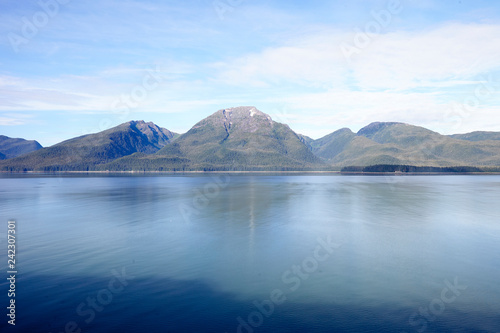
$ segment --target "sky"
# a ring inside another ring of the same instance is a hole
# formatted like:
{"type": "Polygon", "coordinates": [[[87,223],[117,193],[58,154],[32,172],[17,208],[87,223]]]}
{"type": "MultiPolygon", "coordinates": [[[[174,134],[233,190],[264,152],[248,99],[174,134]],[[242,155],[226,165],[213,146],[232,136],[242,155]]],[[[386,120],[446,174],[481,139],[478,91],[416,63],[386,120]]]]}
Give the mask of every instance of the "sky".
{"type": "Polygon", "coordinates": [[[186,132],[197,122],[220,109],[244,105],[256,107],[279,122],[288,124],[294,131],[316,139],[344,127],[356,131],[374,121],[397,121],[425,127],[443,134],[464,133],[477,130],[500,131],[500,2],[493,0],[375,0],[371,1],[317,0],[210,0],[154,1],[0,0],[0,135],[38,140],[45,147],[73,137],[101,131],[131,120],[146,120],[178,133],[186,132]]]}

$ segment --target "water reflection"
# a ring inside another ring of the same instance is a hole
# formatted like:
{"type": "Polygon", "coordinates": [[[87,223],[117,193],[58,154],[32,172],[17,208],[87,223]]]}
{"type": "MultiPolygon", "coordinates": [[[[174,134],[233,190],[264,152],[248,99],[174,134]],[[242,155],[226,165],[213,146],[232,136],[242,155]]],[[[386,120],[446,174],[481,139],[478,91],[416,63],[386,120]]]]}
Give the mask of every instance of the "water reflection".
{"type": "MultiPolygon", "coordinates": [[[[388,183],[386,177],[231,175],[226,185],[203,206],[194,206],[193,198],[215,180],[210,176],[140,177],[3,177],[0,181],[0,219],[17,218],[21,245],[19,254],[25,278],[24,300],[36,310],[41,321],[48,311],[62,311],[68,301],[93,292],[94,284],[85,284],[79,277],[96,282],[106,280],[112,267],[128,266],[140,282],[130,290],[130,299],[116,303],[117,308],[104,317],[109,323],[98,323],[96,330],[120,326],[119,321],[135,315],[124,310],[126,305],[149,320],[153,330],[160,330],[154,324],[159,316],[172,315],[210,322],[207,327],[234,331],[234,316],[248,314],[255,299],[266,299],[272,289],[283,286],[282,273],[312,254],[318,238],[328,235],[343,246],[301,285],[263,331],[298,329],[321,331],[329,327],[347,331],[368,331],[369,324],[382,330],[386,319],[387,331],[400,331],[395,322],[408,331],[408,317],[414,310],[426,305],[441,292],[443,281],[458,278],[471,287],[433,324],[432,331],[458,328],[463,317],[470,319],[471,327],[493,327],[491,313],[499,313],[497,278],[500,274],[500,204],[500,176],[473,177],[398,177],[399,181],[388,183]],[[28,287],[51,290],[50,278],[63,285],[79,280],[74,289],[68,288],[52,298],[38,298],[28,287]],[[188,222],[181,214],[180,206],[193,208],[188,222]],[[169,285],[179,289],[177,297],[169,285]],[[149,302],[141,305],[141,297],[149,302]],[[176,310],[165,310],[172,305],[176,310]]],[[[172,329],[196,328],[201,331],[209,331],[181,319],[168,321],[172,329]]]]}

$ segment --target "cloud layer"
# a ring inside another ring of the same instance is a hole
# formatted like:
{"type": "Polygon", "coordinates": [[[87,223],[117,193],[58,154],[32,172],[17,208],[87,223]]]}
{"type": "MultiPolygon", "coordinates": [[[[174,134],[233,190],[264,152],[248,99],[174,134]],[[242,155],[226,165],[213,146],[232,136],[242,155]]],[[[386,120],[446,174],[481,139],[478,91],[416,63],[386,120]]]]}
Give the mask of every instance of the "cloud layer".
{"type": "MultiPolygon", "coordinates": [[[[168,6],[154,2],[142,3],[129,1],[113,12],[102,12],[77,4],[68,4],[17,54],[13,53],[6,38],[0,44],[4,54],[0,59],[0,126],[20,126],[30,120],[24,116],[29,112],[40,122],[49,111],[104,116],[126,110],[150,116],[169,114],[179,130],[186,130],[198,119],[222,107],[251,104],[290,123],[293,129],[316,138],[346,125],[356,129],[372,121],[401,121],[428,127],[447,134],[479,129],[500,131],[500,24],[495,17],[489,17],[487,6],[461,12],[461,19],[437,18],[424,24],[408,15],[443,10],[439,3],[431,1],[418,5],[410,1],[402,2],[402,11],[390,16],[385,25],[372,13],[388,12],[389,3],[375,1],[370,9],[355,3],[343,9],[347,15],[351,15],[352,23],[341,15],[341,3],[318,2],[317,8],[290,3],[287,9],[272,2],[234,3],[221,20],[219,13],[210,6],[191,7],[181,2],[173,2],[168,6]],[[148,75],[153,69],[161,79],[154,86],[148,75]],[[325,12],[327,8],[335,9],[331,17],[325,12]],[[122,22],[134,10],[126,26],[122,22]],[[129,103],[116,103],[127,98],[129,103]],[[346,57],[346,46],[351,48],[346,57]]],[[[22,17],[28,17],[41,9],[33,6],[7,10],[1,15],[0,33],[6,37],[11,31],[22,31],[22,17]]],[[[115,2],[106,0],[102,5],[114,9],[115,2]]]]}

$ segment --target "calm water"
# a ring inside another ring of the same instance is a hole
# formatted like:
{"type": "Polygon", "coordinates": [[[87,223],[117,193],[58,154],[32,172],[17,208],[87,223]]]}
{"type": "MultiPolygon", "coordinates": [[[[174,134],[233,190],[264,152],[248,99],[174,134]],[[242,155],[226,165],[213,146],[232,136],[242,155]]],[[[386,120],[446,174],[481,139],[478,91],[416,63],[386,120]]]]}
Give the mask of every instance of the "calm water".
{"type": "Polygon", "coordinates": [[[0,222],[2,318],[0,328],[4,332],[219,332],[500,332],[500,176],[405,176],[401,177],[318,175],[70,176],[16,176],[2,175],[0,179],[0,222]],[[8,219],[17,219],[16,328],[7,325],[6,234],[8,219]]]}

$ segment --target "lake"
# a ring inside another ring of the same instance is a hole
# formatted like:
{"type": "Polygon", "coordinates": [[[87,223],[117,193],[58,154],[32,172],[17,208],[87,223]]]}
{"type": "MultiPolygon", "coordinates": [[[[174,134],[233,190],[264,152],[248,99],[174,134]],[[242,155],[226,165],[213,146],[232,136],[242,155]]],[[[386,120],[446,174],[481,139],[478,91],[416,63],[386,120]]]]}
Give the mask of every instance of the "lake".
{"type": "Polygon", "coordinates": [[[1,332],[375,332],[500,332],[500,176],[353,176],[310,174],[72,175],[17,175],[1,174],[0,179],[0,245],[4,254],[0,263],[3,312],[0,327],[1,332]],[[16,220],[16,327],[8,325],[7,236],[8,220],[16,220]]]}

